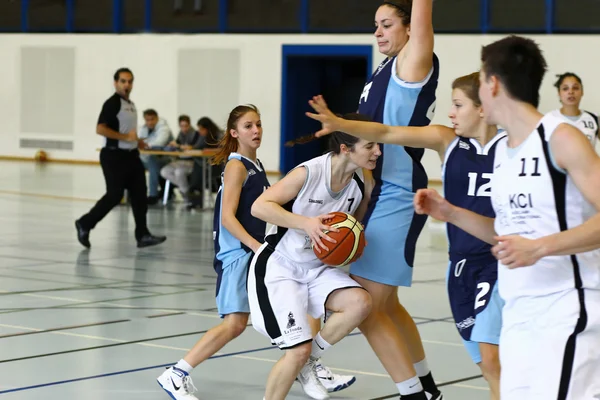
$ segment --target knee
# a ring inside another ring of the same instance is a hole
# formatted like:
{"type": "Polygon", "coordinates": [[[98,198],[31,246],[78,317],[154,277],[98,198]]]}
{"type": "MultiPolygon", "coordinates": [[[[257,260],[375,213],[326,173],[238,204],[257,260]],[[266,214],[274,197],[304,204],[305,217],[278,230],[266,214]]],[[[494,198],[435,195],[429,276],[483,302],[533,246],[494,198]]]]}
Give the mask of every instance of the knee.
{"type": "Polygon", "coordinates": [[[289,362],[294,364],[298,369],[303,367],[308,360],[311,353],[312,347],[312,342],[308,342],[297,346],[291,349],[286,350],[286,358],[289,362]]]}
{"type": "Polygon", "coordinates": [[[362,321],[368,317],[371,312],[373,304],[372,299],[370,295],[366,290],[360,289],[353,289],[353,295],[351,298],[349,310],[350,310],[362,321]]]}
{"type": "Polygon", "coordinates": [[[183,168],[176,168],[174,171],[174,176],[179,180],[187,178],[187,171],[183,168]]]}
{"type": "Polygon", "coordinates": [[[170,167],[169,169],[167,165],[160,170],[160,175],[165,179],[169,180],[171,174],[170,167]]]}
{"type": "Polygon", "coordinates": [[[501,368],[498,351],[493,351],[487,351],[481,352],[482,360],[480,364],[481,369],[485,379],[488,381],[496,381],[500,379],[501,368]]]}
{"type": "Polygon", "coordinates": [[[245,330],[247,326],[248,317],[244,318],[237,318],[225,321],[225,325],[227,330],[227,334],[232,338],[236,338],[242,334],[245,330]]]}

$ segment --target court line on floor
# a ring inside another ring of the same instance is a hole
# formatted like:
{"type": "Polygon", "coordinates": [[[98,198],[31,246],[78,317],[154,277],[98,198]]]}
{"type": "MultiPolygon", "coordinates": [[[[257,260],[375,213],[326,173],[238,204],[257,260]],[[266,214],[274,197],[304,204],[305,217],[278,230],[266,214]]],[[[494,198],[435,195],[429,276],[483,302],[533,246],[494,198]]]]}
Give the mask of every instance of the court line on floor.
{"type": "Polygon", "coordinates": [[[38,198],[46,199],[59,200],[63,200],[83,202],[96,202],[97,200],[86,198],[77,197],[69,196],[53,195],[49,194],[37,193],[17,191],[5,190],[0,190],[0,194],[6,194],[18,196],[22,196],[38,198]]]}
{"type": "Polygon", "coordinates": [[[66,308],[71,309],[78,305],[101,304],[105,304],[112,305],[123,308],[129,308],[129,305],[111,304],[111,302],[129,300],[136,300],[140,299],[160,297],[198,292],[207,290],[206,289],[198,288],[197,289],[166,293],[161,293],[123,298],[110,299],[94,301],[81,301],[80,299],[32,294],[24,294],[23,296],[63,301],[68,301],[79,304],[62,304],[54,306],[27,308],[11,311],[2,311],[0,314],[6,314],[15,313],[21,311],[46,310],[66,308]]]}
{"type": "MultiPolygon", "coordinates": [[[[31,359],[35,359],[53,356],[80,352],[84,351],[95,350],[114,347],[135,344],[144,345],[147,347],[153,347],[164,348],[174,350],[190,350],[188,349],[183,349],[149,343],[144,342],[196,335],[205,333],[209,330],[204,330],[200,331],[169,335],[159,337],[142,339],[132,341],[128,341],[120,339],[109,338],[64,332],[51,332],[49,333],[61,334],[67,336],[90,339],[117,342],[109,344],[61,351],[9,359],[0,360],[0,364],[21,361],[31,359]]],[[[25,327],[17,327],[21,329],[28,329],[25,327]]],[[[0,325],[0,326],[11,327],[7,325],[0,325]]]]}
{"type": "MultiPolygon", "coordinates": [[[[76,277],[92,279],[99,279],[121,283],[125,282],[128,283],[145,284],[155,286],[180,288],[192,285],[214,285],[214,282],[199,282],[175,284],[162,284],[151,282],[142,281],[127,279],[108,278],[99,276],[87,275],[88,274],[76,273],[76,277]]],[[[7,268],[11,271],[24,271],[37,273],[45,275],[63,276],[74,277],[73,273],[66,273],[35,269],[31,269],[31,267],[27,267],[25,268],[7,268]]],[[[153,270],[132,268],[128,271],[137,272],[163,273],[153,270]]],[[[51,280],[43,278],[34,278],[41,281],[47,280],[46,281],[57,283],[69,283],[63,281],[51,280]]],[[[94,268],[100,267],[107,268],[116,268],[114,267],[87,264],[84,266],[90,266],[94,268]]],[[[63,264],[72,267],[72,264],[65,262],[56,262],[55,264],[63,264]]],[[[14,278],[29,279],[28,277],[11,276],[14,278]]],[[[195,277],[202,278],[200,275],[195,277]]],[[[110,282],[105,284],[111,284],[110,282]]]]}
{"type": "Polygon", "coordinates": [[[184,312],[171,312],[169,313],[165,313],[146,316],[139,318],[122,319],[116,320],[97,322],[77,325],[57,327],[55,328],[42,329],[4,325],[0,325],[1,326],[13,328],[23,328],[28,329],[25,331],[1,335],[0,334],[0,339],[10,338],[11,337],[22,336],[68,330],[84,328],[107,325],[119,323],[137,321],[145,319],[154,319],[173,316],[184,315],[184,312]]]}
{"type": "MultiPolygon", "coordinates": [[[[132,341],[128,341],[121,339],[102,337],[68,332],[54,331],[47,332],[54,334],[96,340],[101,340],[115,342],[110,344],[89,347],[35,355],[11,359],[0,360],[0,364],[5,363],[41,358],[78,352],[101,349],[133,344],[149,347],[173,350],[188,351],[189,349],[151,343],[146,342],[168,339],[175,337],[180,337],[204,333],[208,330],[203,331],[171,335],[160,337],[141,339],[132,341]]],[[[379,376],[388,376],[385,375],[361,371],[342,369],[337,369],[339,371],[366,375],[379,376]]],[[[435,341],[421,340],[425,343],[462,347],[462,345],[456,343],[435,341]]],[[[0,324],[0,326],[5,327],[25,330],[40,331],[39,329],[12,325],[0,324]]],[[[240,356],[236,358],[241,358],[259,361],[276,362],[276,360],[252,357],[252,358],[240,356]]],[[[416,322],[416,325],[421,325],[432,322],[436,322],[436,320],[427,320],[425,321],[416,322]]],[[[359,331],[348,335],[349,337],[363,335],[359,331]]],[[[272,346],[266,349],[275,349],[272,346]]],[[[247,327],[253,326],[248,323],[247,327]]]]}
{"type": "MultiPolygon", "coordinates": [[[[22,387],[0,391],[0,394],[13,393],[13,392],[29,390],[45,387],[71,383],[132,373],[161,368],[165,368],[173,365],[172,361],[171,363],[114,372],[53,382],[22,387]]],[[[243,355],[277,348],[273,346],[266,347],[222,354],[217,354],[209,358],[208,360],[223,358],[228,357],[242,358],[251,360],[262,361],[273,363],[277,362],[277,360],[266,359],[247,356],[243,355]]],[[[389,379],[389,375],[385,374],[375,373],[334,368],[330,368],[333,370],[371,376],[381,377],[389,379]]],[[[479,375],[459,379],[452,381],[439,383],[438,386],[441,387],[464,382],[476,379],[483,376],[479,375]]],[[[369,400],[381,400],[399,396],[397,394],[386,396],[369,400]]],[[[355,333],[348,336],[359,335],[361,333],[355,333]]],[[[184,350],[177,348],[173,348],[179,350],[184,350]]]]}

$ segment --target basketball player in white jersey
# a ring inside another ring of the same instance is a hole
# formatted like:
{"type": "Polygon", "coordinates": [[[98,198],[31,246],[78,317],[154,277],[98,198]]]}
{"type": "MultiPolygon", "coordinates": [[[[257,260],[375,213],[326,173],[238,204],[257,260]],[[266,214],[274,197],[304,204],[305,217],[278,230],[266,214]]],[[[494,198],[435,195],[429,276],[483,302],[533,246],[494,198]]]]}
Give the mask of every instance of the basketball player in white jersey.
{"type": "MultiPolygon", "coordinates": [[[[325,224],[330,212],[341,211],[351,214],[362,214],[366,209],[372,184],[365,184],[362,168],[373,169],[381,153],[378,145],[338,132],[332,136],[332,152],[300,164],[281,180],[262,194],[254,203],[251,210],[253,215],[274,225],[252,261],[248,279],[248,291],[253,327],[286,352],[270,372],[266,385],[265,400],[284,400],[296,377],[306,394],[315,399],[329,399],[327,390],[318,379],[316,368],[317,361],[325,351],[355,329],[368,315],[371,309],[371,298],[367,291],[340,269],[324,265],[314,253],[313,247],[327,250],[334,240],[324,232],[333,230],[325,224]],[[327,311],[326,321],[320,332],[313,338],[307,314],[318,319],[327,311]]],[[[346,118],[367,118],[356,114],[348,114],[346,118]]]]}
{"type": "Polygon", "coordinates": [[[558,89],[559,99],[562,107],[551,112],[552,115],[564,118],[582,131],[594,146],[599,133],[599,129],[598,116],[594,113],[580,109],[580,104],[584,93],[582,80],[579,76],[571,72],[567,72],[561,75],[557,75],[558,79],[554,86],[558,89]]]}
{"type": "Polygon", "coordinates": [[[486,217],[452,205],[431,189],[419,190],[414,198],[415,210],[451,223],[493,245],[492,251],[499,260],[498,271],[499,292],[505,302],[500,343],[500,357],[502,366],[501,393],[503,400],[594,400],[600,397],[600,215],[600,160],[587,139],[575,127],[552,115],[543,115],[537,110],[540,86],[546,70],[546,62],[537,44],[529,39],[512,36],[483,47],[480,94],[487,122],[506,127],[508,138],[497,143],[492,184],[492,202],[497,218],[486,217]]]}

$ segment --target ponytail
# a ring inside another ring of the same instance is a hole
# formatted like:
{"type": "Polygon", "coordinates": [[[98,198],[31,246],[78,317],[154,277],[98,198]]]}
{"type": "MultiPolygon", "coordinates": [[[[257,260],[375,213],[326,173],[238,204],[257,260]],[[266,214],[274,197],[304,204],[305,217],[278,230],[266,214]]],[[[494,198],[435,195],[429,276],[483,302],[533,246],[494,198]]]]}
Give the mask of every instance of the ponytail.
{"type": "Polygon", "coordinates": [[[239,119],[249,112],[253,112],[260,115],[259,111],[256,106],[251,104],[247,105],[240,105],[236,107],[230,112],[225,131],[222,138],[219,141],[217,153],[212,157],[211,162],[212,165],[218,165],[226,162],[230,154],[237,151],[238,147],[238,140],[231,135],[231,131],[236,129],[239,119]]]}

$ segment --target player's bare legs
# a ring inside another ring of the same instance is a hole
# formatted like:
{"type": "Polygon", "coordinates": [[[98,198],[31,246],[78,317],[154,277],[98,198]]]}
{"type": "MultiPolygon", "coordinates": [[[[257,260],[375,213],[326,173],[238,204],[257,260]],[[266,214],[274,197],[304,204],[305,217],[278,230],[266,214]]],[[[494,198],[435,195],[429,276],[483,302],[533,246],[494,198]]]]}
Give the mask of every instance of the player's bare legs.
{"type": "Polygon", "coordinates": [[[482,360],[479,365],[485,378],[489,385],[491,393],[491,400],[500,400],[500,375],[501,369],[499,357],[499,346],[486,343],[479,343],[479,347],[482,360]]]}
{"type": "Polygon", "coordinates": [[[386,303],[386,309],[387,313],[391,318],[399,332],[401,333],[408,347],[410,354],[413,363],[417,363],[425,359],[425,354],[420,334],[414,321],[405,308],[400,304],[396,291],[396,293],[389,296],[386,303]]]}
{"type": "Polygon", "coordinates": [[[246,328],[248,321],[249,313],[233,313],[225,316],[222,323],[210,329],[193,347],[183,359],[191,366],[195,367],[213,355],[231,341],[240,335],[246,328]]]}
{"type": "Polygon", "coordinates": [[[345,337],[357,327],[370,314],[372,307],[371,297],[367,291],[361,288],[349,288],[337,290],[330,294],[325,305],[326,309],[332,312],[320,332],[321,337],[328,343],[332,345],[338,342],[345,337]]]}
{"type": "MultiPolygon", "coordinates": [[[[333,373],[321,360],[317,360],[316,365],[316,370],[318,378],[325,388],[330,392],[335,392],[343,390],[355,383],[356,377],[352,375],[344,375],[333,373]]],[[[315,337],[321,329],[321,318],[314,318],[309,315],[308,320],[311,328],[312,336],[315,337]]]]}
{"type": "Polygon", "coordinates": [[[359,328],[365,336],[384,367],[388,373],[395,382],[403,382],[415,376],[416,373],[410,351],[403,337],[397,328],[393,320],[387,312],[387,301],[390,296],[396,296],[397,287],[382,284],[375,282],[356,276],[351,277],[368,291],[372,298],[373,305],[371,314],[363,321],[359,328]]]}
{"type": "Polygon", "coordinates": [[[319,318],[313,318],[313,317],[309,315],[308,318],[309,323],[311,328],[312,335],[313,337],[320,331],[321,327],[321,319],[319,318]]]}
{"type": "MultiPolygon", "coordinates": [[[[315,340],[300,345],[287,350],[284,356],[276,363],[268,377],[265,400],[284,400],[297,376],[307,394],[313,393],[312,398],[328,398],[326,392],[321,394],[316,386],[323,384],[312,380],[318,380],[315,370],[315,363],[327,349],[345,337],[363,321],[371,311],[371,299],[369,293],[360,288],[348,288],[335,291],[328,296],[325,308],[332,312],[321,330],[315,336],[315,340]]],[[[316,325],[313,321],[310,325],[316,325]]]]}
{"type": "Polygon", "coordinates": [[[282,358],[275,364],[270,373],[267,380],[265,396],[265,400],[284,400],[289,392],[296,377],[307,363],[311,352],[311,343],[307,342],[287,350],[282,358]]]}

